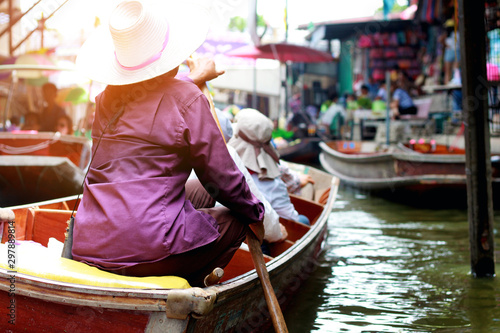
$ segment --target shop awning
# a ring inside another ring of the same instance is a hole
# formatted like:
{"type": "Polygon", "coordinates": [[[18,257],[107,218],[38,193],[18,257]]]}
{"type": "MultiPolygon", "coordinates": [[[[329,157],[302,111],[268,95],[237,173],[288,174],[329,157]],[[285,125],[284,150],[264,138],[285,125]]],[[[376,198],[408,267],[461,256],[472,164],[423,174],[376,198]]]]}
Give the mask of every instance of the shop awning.
{"type": "MultiPolygon", "coordinates": [[[[318,39],[324,39],[328,40],[337,39],[344,40],[353,37],[365,34],[372,34],[378,32],[385,32],[400,31],[414,24],[414,18],[417,7],[416,5],[412,5],[404,11],[400,13],[390,13],[387,20],[386,20],[380,15],[323,22],[315,23],[312,31],[307,38],[309,41],[311,38],[318,39]]],[[[305,30],[310,29],[310,25],[302,25],[298,28],[305,30]]]]}

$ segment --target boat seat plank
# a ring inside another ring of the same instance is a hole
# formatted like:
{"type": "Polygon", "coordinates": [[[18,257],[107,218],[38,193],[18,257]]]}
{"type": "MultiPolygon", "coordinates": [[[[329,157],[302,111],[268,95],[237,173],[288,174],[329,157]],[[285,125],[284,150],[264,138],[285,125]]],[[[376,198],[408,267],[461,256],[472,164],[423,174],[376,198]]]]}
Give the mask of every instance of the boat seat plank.
{"type": "Polygon", "coordinates": [[[47,204],[42,207],[40,207],[38,208],[44,209],[48,209],[65,210],[70,210],[70,209],[66,201],[64,201],[57,203],[53,203],[47,204]]]}
{"type": "MultiPolygon", "coordinates": [[[[243,248],[239,248],[234,255],[229,263],[224,269],[224,275],[220,282],[223,282],[240,275],[252,270],[255,268],[251,254],[249,251],[243,248]]],[[[264,254],[264,260],[266,263],[273,259],[272,258],[264,254]]]]}
{"type": "Polygon", "coordinates": [[[290,198],[292,203],[297,211],[301,214],[307,216],[310,221],[312,226],[314,224],[321,214],[323,210],[323,205],[310,200],[308,200],[296,195],[290,194],[290,198]]]}
{"type": "Polygon", "coordinates": [[[68,221],[71,215],[71,211],[65,211],[49,209],[33,209],[34,216],[33,223],[32,235],[30,239],[45,246],[47,246],[50,237],[55,237],[59,242],[64,242],[65,238],[65,233],[68,221]]]}
{"type": "Polygon", "coordinates": [[[289,249],[289,248],[293,246],[294,242],[291,241],[287,239],[287,240],[280,242],[269,243],[268,246],[270,253],[271,256],[274,257],[278,256],[282,253],[289,249]]]}
{"type": "Polygon", "coordinates": [[[27,211],[26,219],[25,240],[32,240],[33,232],[34,220],[35,214],[34,212],[35,208],[28,208],[27,211]]]}
{"type": "Polygon", "coordinates": [[[280,218],[280,223],[286,228],[288,235],[287,240],[293,242],[294,242],[301,238],[310,230],[310,226],[308,226],[299,222],[282,218],[280,218]]]}
{"type": "MultiPolygon", "coordinates": [[[[15,224],[14,222],[15,230],[15,239],[18,240],[25,240],[25,237],[26,225],[29,212],[27,208],[23,209],[16,210],[15,215],[15,224]]],[[[1,241],[1,243],[4,243],[8,241],[8,231],[9,227],[8,223],[4,223],[3,226],[3,233],[1,241]]]]}

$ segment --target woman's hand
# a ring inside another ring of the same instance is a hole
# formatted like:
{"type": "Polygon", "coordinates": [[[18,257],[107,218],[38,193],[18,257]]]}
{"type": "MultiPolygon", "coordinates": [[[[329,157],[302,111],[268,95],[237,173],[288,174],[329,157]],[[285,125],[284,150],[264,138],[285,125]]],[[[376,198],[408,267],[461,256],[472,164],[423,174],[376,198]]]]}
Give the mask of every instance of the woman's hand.
{"type": "Polygon", "coordinates": [[[205,57],[196,59],[189,58],[185,61],[190,69],[188,76],[196,85],[200,86],[211,80],[216,78],[221,75],[225,73],[225,70],[216,70],[215,62],[211,59],[205,57]]]}

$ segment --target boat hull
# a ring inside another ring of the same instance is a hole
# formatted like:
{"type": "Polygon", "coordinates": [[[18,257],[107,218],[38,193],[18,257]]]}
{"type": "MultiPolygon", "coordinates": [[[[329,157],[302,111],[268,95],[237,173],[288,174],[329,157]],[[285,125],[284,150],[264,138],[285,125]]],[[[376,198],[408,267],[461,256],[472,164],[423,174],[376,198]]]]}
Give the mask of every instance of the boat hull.
{"type": "MultiPolygon", "coordinates": [[[[217,331],[230,332],[237,330],[239,332],[247,332],[262,331],[271,327],[271,320],[267,306],[262,294],[262,288],[259,281],[254,278],[249,282],[235,288],[229,287],[223,287],[218,296],[218,301],[210,315],[196,321],[191,322],[189,326],[195,332],[213,332],[217,331]]],[[[278,262],[268,266],[271,281],[281,308],[286,309],[304,281],[308,278],[317,267],[317,259],[321,251],[326,234],[326,225],[314,232],[314,241],[309,242],[299,251],[287,255],[278,262]]]]}
{"type": "MultiPolygon", "coordinates": [[[[417,206],[438,207],[467,207],[467,178],[465,172],[465,154],[425,154],[398,150],[387,153],[383,152],[347,153],[335,149],[339,145],[333,142],[319,144],[322,150],[320,157],[320,163],[325,170],[341,179],[342,184],[379,195],[403,203],[417,206]]],[[[493,179],[492,183],[494,192],[498,191],[499,187],[498,168],[493,167],[493,179]]]]}
{"type": "MultiPolygon", "coordinates": [[[[260,283],[257,278],[255,272],[250,272],[243,283],[235,282],[218,290],[217,301],[209,315],[196,318],[190,316],[185,321],[167,318],[165,301],[160,299],[137,299],[129,304],[128,308],[138,307],[138,310],[126,309],[120,298],[109,291],[109,296],[99,297],[99,295],[83,294],[84,298],[76,299],[73,293],[64,292],[66,288],[55,288],[47,285],[43,288],[36,288],[31,281],[16,277],[14,296],[9,298],[8,286],[4,282],[7,276],[3,275],[0,296],[0,303],[8,304],[15,299],[14,325],[6,319],[0,322],[0,326],[13,332],[52,332],[56,331],[120,333],[129,332],[155,332],[151,326],[167,323],[194,332],[214,332],[218,331],[229,332],[247,332],[262,331],[272,326],[260,283]],[[141,310],[149,302],[151,307],[156,304],[157,310],[141,310]],[[58,299],[45,297],[48,293],[53,295],[58,293],[62,296],[58,299]],[[115,298],[116,302],[110,303],[110,297],[115,298]]],[[[303,250],[287,259],[285,263],[269,267],[271,281],[280,305],[284,309],[290,303],[302,284],[317,267],[317,258],[321,249],[321,244],[326,234],[326,230],[322,229],[315,242],[307,245],[303,250]]],[[[1,308],[0,313],[1,318],[9,318],[10,309],[6,306],[1,308]]],[[[162,296],[168,298],[168,293],[162,296]]]]}
{"type": "Polygon", "coordinates": [[[303,138],[299,143],[291,145],[290,146],[278,149],[281,158],[287,161],[296,163],[311,164],[317,164],[319,161],[319,154],[321,151],[319,144],[322,140],[319,138],[312,137],[310,138],[303,138]]]}
{"type": "MultiPolygon", "coordinates": [[[[259,279],[251,261],[245,263],[250,268],[220,284],[204,288],[172,289],[136,289],[101,287],[62,282],[15,272],[0,268],[0,298],[4,305],[14,303],[14,311],[6,306],[0,309],[0,316],[7,319],[0,322],[0,328],[9,329],[13,332],[49,332],[56,331],[79,332],[217,332],[249,332],[262,331],[271,327],[271,321],[259,279]],[[8,317],[14,315],[15,324],[8,323],[8,317]]],[[[313,170],[325,176],[316,180],[325,187],[318,192],[328,194],[322,203],[291,197],[298,210],[308,207],[313,216],[311,228],[298,223],[297,228],[305,231],[300,237],[287,227],[289,238],[283,243],[276,244],[287,248],[266,262],[272,284],[280,304],[284,308],[290,303],[302,284],[317,267],[316,261],[322,250],[327,233],[327,224],[338,187],[338,179],[318,170],[313,170]]],[[[28,208],[28,214],[38,215],[43,210],[28,208]]],[[[44,204],[34,206],[53,208],[59,202],[44,204]]],[[[34,240],[37,222],[32,222],[34,240]]],[[[241,264],[239,256],[230,263],[241,264]]],[[[64,206],[71,207],[75,204],[68,201],[64,206]]],[[[54,210],[46,209],[47,214],[54,210]]],[[[313,168],[307,168],[311,174],[313,168]]]]}

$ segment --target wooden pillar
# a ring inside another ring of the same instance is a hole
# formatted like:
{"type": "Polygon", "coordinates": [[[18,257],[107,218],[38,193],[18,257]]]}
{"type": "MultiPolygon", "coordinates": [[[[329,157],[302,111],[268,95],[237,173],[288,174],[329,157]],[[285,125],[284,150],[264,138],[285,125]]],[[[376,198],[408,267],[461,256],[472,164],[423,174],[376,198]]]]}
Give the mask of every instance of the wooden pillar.
{"type": "Polygon", "coordinates": [[[490,156],[490,140],[488,118],[488,86],[486,76],[486,34],[484,22],[485,16],[485,0],[458,0],[459,14],[459,30],[462,77],[463,105],[465,132],[466,164],[468,209],[469,230],[471,257],[471,271],[474,277],[488,277],[495,275],[494,260],[493,208],[491,179],[492,175],[490,156]]]}
{"type": "Polygon", "coordinates": [[[13,55],[13,26],[14,22],[13,15],[13,0],[9,0],[8,7],[9,22],[8,25],[9,25],[8,30],[9,55],[11,58],[13,55]]]}

